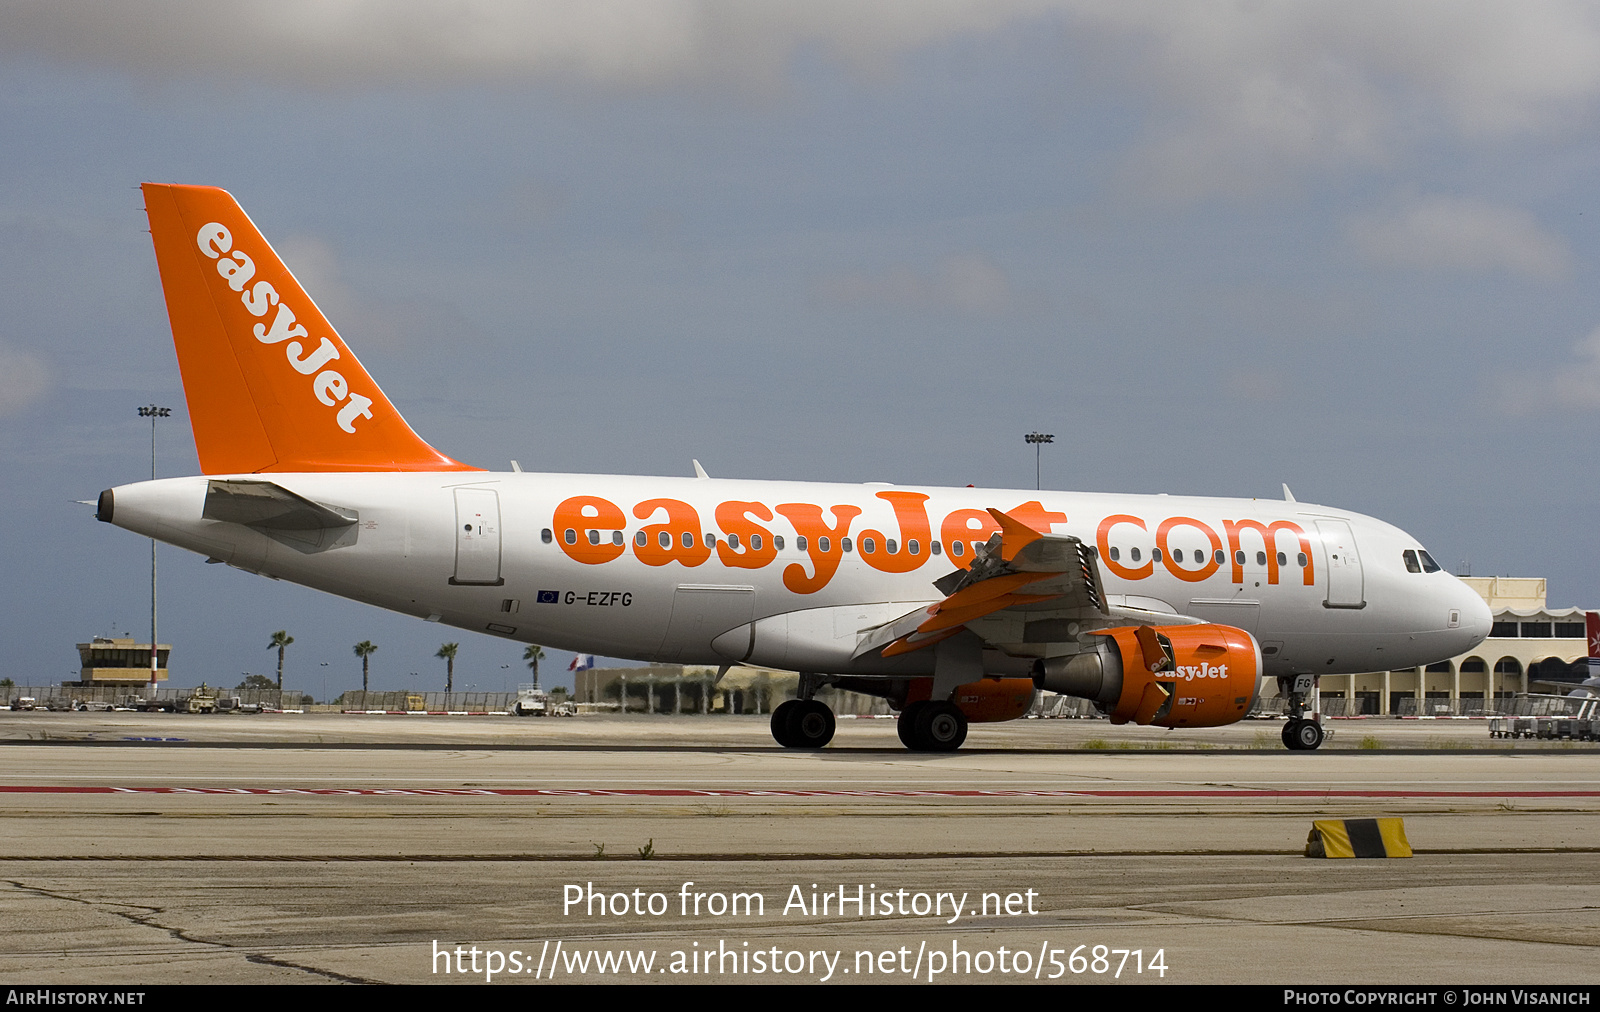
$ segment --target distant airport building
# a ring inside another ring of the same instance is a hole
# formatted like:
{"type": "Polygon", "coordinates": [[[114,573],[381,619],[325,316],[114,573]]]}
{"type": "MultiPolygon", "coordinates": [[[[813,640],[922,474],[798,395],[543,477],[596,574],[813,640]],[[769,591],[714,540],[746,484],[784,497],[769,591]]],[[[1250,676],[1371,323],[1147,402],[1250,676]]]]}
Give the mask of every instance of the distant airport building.
{"type": "MultiPolygon", "coordinates": [[[[149,643],[138,643],[132,638],[107,638],[96,636],[91,642],[76,644],[81,660],[81,666],[79,686],[130,686],[149,683],[151,679],[150,663],[151,647],[149,643]]],[[[157,644],[157,660],[156,681],[165,681],[168,676],[167,666],[171,648],[170,644],[157,644]]]]}
{"type": "Polygon", "coordinates": [[[1545,578],[1462,577],[1489,605],[1494,619],[1489,637],[1470,652],[1423,667],[1349,675],[1322,676],[1320,684],[1323,700],[1344,698],[1346,714],[1416,715],[1466,713],[1494,707],[1492,701],[1531,691],[1564,694],[1588,676],[1586,663],[1580,663],[1588,654],[1584,608],[1550,609],[1547,604],[1545,578]]]}

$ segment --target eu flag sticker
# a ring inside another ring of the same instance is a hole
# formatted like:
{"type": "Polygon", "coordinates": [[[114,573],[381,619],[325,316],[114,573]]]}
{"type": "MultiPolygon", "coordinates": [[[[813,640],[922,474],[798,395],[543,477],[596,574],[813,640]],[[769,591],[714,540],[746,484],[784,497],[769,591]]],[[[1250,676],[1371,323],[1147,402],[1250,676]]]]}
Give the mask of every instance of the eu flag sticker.
{"type": "Polygon", "coordinates": [[[554,603],[558,603],[559,597],[559,591],[553,590],[540,590],[537,594],[537,603],[541,604],[554,603]]]}

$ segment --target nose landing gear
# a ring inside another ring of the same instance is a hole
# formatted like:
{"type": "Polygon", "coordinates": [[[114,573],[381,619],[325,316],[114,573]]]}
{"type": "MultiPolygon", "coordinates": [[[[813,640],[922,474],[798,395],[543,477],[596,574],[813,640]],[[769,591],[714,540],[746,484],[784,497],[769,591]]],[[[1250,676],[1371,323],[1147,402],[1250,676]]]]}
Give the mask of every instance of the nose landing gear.
{"type": "Polygon", "coordinates": [[[1325,731],[1320,722],[1319,688],[1317,675],[1308,673],[1279,677],[1280,693],[1289,700],[1289,718],[1282,731],[1282,741],[1289,750],[1303,751],[1317,750],[1331,732],[1325,731]]]}
{"type": "Polygon", "coordinates": [[[1282,739],[1286,747],[1292,750],[1315,750],[1322,744],[1325,734],[1320,724],[1315,720],[1291,718],[1282,730],[1282,739]]]}

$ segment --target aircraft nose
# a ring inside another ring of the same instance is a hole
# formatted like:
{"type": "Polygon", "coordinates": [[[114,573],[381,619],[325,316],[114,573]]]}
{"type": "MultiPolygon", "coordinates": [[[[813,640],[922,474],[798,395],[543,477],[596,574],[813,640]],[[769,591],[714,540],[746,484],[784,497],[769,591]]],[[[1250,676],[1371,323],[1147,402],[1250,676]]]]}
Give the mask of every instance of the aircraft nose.
{"type": "Polygon", "coordinates": [[[1471,646],[1475,646],[1488,636],[1493,622],[1493,614],[1484,599],[1469,587],[1457,581],[1458,590],[1457,596],[1460,615],[1460,630],[1472,637],[1471,646]]]}

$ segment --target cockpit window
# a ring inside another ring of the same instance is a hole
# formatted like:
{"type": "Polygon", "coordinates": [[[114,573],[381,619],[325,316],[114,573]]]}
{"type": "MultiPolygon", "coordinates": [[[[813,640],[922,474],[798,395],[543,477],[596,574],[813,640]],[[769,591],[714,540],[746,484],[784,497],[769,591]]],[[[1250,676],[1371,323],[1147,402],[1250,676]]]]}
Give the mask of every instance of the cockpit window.
{"type": "Polygon", "coordinates": [[[1441,568],[1426,550],[1404,550],[1403,557],[1408,572],[1415,573],[1432,573],[1441,571],[1441,568]]]}

